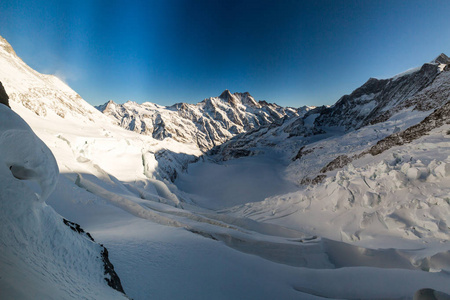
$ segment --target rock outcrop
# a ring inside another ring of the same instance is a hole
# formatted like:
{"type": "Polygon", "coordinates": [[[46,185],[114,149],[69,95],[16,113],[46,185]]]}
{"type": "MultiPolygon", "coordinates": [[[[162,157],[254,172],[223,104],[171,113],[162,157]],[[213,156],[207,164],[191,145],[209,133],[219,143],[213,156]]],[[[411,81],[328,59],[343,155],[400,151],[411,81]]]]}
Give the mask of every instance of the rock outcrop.
{"type": "Polygon", "coordinates": [[[9,107],[10,107],[9,104],[9,97],[6,92],[1,82],[0,83],[0,103],[5,105],[9,107]]]}

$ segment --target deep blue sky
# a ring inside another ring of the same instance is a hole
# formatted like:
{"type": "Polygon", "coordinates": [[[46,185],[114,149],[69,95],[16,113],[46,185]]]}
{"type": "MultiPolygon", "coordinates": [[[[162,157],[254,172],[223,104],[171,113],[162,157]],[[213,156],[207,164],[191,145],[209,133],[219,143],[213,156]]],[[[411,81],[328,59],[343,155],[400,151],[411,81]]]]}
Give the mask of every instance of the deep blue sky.
{"type": "Polygon", "coordinates": [[[164,0],[158,1],[110,0],[106,1],[86,0],[23,0],[19,1],[1,0],[0,5],[0,34],[10,42],[20,57],[39,72],[59,75],[90,104],[98,105],[111,99],[117,102],[131,100],[139,102],[149,101],[164,105],[180,102],[197,102],[211,96],[217,96],[225,89],[241,92],[248,91],[258,100],[265,100],[291,106],[331,104],[364,83],[369,77],[386,78],[431,60],[442,52],[450,54],[450,1],[397,1],[393,0],[375,1],[288,1],[216,1],[212,0],[198,1],[164,0]]]}

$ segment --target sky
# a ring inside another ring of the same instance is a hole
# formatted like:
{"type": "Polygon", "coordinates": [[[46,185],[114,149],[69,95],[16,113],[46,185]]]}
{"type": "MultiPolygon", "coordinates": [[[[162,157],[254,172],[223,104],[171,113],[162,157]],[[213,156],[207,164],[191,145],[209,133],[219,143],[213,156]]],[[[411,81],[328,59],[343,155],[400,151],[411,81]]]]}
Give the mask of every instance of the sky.
{"type": "Polygon", "coordinates": [[[295,107],[306,105],[332,105],[343,95],[348,94],[372,77],[387,78],[432,60],[442,52],[450,55],[450,1],[417,0],[401,1],[392,0],[376,1],[329,0],[305,1],[273,1],[163,0],[159,1],[143,0],[43,0],[1,0],[0,5],[0,35],[7,39],[21,58],[33,68],[42,73],[57,75],[92,105],[98,105],[110,100],[121,103],[131,100],[141,103],[148,101],[164,105],[180,102],[196,103],[206,98],[219,95],[225,89],[235,92],[249,92],[257,99],[295,107]]]}

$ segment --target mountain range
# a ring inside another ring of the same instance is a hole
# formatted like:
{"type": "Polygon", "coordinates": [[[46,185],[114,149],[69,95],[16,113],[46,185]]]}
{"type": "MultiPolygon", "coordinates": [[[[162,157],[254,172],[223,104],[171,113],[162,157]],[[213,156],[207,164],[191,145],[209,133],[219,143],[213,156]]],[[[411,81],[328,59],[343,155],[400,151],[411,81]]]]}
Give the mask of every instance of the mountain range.
{"type": "Polygon", "coordinates": [[[284,119],[303,115],[312,108],[304,106],[298,109],[284,107],[264,101],[257,102],[248,92],[231,94],[229,90],[225,90],[219,97],[211,97],[196,104],[178,103],[168,107],[161,106],[148,102],[141,104],[129,101],[123,104],[117,104],[112,101],[96,107],[100,111],[108,116],[123,128],[143,134],[150,135],[154,138],[160,140],[170,137],[184,143],[196,143],[199,148],[206,151],[228,140],[234,136],[262,126],[280,122],[284,119]]]}

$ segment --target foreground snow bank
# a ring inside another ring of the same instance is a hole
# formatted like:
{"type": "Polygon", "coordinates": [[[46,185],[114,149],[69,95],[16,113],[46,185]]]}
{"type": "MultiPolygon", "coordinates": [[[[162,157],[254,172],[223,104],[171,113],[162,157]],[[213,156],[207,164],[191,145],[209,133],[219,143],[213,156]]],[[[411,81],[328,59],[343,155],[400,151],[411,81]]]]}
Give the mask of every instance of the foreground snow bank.
{"type": "Polygon", "coordinates": [[[110,288],[105,279],[104,248],[90,240],[87,235],[82,235],[64,224],[63,219],[50,207],[44,202],[54,189],[57,183],[58,169],[55,159],[49,149],[36,136],[25,122],[6,106],[0,104],[0,273],[0,299],[111,299],[124,298],[124,295],[110,288]]]}
{"type": "Polygon", "coordinates": [[[41,192],[38,197],[42,203],[46,198],[50,195],[56,186],[58,174],[58,167],[55,159],[51,152],[40,139],[36,136],[28,125],[20,117],[5,106],[0,105],[0,128],[1,132],[0,139],[0,148],[1,158],[6,166],[17,179],[22,179],[36,181],[41,188],[41,192]]]}

